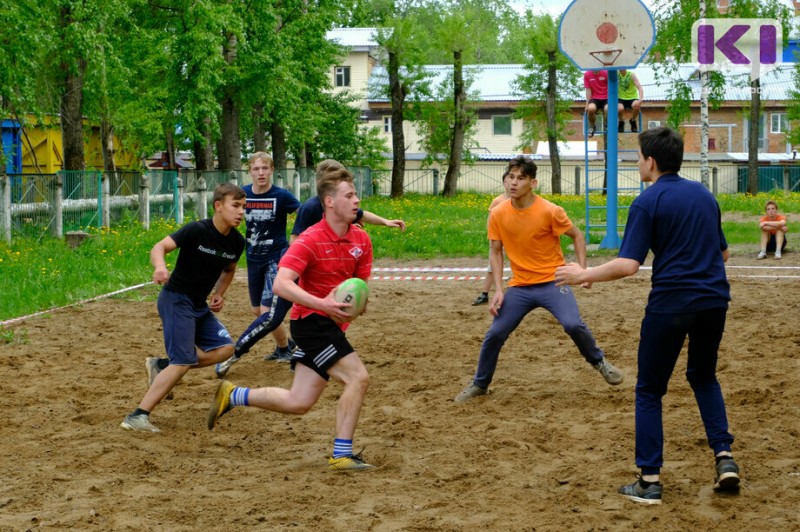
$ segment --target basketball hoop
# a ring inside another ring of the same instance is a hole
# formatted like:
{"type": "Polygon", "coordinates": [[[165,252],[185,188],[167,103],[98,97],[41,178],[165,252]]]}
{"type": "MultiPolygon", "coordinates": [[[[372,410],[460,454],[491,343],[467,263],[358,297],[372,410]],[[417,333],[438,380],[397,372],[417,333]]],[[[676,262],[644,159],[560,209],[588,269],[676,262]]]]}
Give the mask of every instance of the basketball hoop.
{"type": "Polygon", "coordinates": [[[606,68],[615,70],[632,69],[645,57],[655,41],[655,27],[652,16],[642,0],[573,0],[562,15],[559,25],[559,49],[581,70],[586,71],[606,68]]]}
{"type": "Polygon", "coordinates": [[[613,66],[616,61],[620,56],[623,50],[620,49],[609,49],[611,50],[591,51],[589,53],[590,55],[604,66],[613,66]]]}

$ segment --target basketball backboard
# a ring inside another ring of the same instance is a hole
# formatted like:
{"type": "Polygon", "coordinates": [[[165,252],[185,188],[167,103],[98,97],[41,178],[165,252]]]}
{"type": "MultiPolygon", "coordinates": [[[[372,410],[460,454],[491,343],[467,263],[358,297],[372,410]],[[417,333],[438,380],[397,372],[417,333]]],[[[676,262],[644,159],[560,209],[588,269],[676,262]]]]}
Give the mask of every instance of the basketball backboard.
{"type": "Polygon", "coordinates": [[[563,13],[559,27],[559,48],[580,70],[613,69],[633,69],[646,55],[655,42],[655,27],[651,13],[640,0],[574,0],[563,13]]]}

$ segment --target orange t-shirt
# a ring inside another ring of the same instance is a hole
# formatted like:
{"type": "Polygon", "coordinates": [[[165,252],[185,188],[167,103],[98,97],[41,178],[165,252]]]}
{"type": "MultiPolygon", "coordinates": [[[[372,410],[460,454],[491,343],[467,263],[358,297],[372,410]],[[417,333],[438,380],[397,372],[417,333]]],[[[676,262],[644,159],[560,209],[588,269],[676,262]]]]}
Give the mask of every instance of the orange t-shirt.
{"type": "MultiPolygon", "coordinates": [[[[774,219],[772,219],[765,215],[765,216],[760,217],[759,222],[759,223],[764,222],[786,221],[786,217],[787,216],[778,214],[779,215],[776,215],[774,219]]],[[[775,234],[776,230],[774,228],[770,230],[770,234],[775,234]]],[[[786,229],[788,229],[788,226],[785,226],[786,229]]]]}
{"type": "Polygon", "coordinates": [[[509,282],[509,286],[522,286],[554,281],[555,268],[564,264],[564,259],[560,244],[560,235],[571,229],[573,225],[564,209],[536,195],[533,205],[525,209],[518,209],[513,206],[511,201],[505,201],[495,207],[490,213],[488,234],[489,240],[501,240],[505,252],[511,264],[512,278],[509,282]]]}

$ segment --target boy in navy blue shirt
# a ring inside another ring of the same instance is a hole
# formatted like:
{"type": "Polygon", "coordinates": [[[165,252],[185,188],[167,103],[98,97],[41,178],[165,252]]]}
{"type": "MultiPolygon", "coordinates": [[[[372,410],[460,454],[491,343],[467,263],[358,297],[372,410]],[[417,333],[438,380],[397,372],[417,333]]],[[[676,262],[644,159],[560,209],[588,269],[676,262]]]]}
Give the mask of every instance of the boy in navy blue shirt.
{"type": "Polygon", "coordinates": [[[636,502],[660,505],[663,488],[659,480],[663,457],[662,400],[678,357],[688,335],[688,358],[686,375],[699,408],[709,446],[713,450],[716,460],[715,491],[737,491],[739,486],[739,471],[731,452],[733,437],[729,430],[724,400],[716,374],[718,351],[724,329],[730,293],[724,265],[729,256],[728,245],[722,231],[720,209],[713,195],[700,183],[686,180],[678,175],[683,158],[684,141],[679,133],[667,127],[658,127],[640,134],[638,168],[642,181],[652,183],[631,205],[623,241],[617,258],[598,267],[585,269],[573,262],[556,270],[556,284],[569,285],[614,280],[635,274],[651,249],[654,256],[652,266],[652,287],[641,328],[636,391],[636,464],[641,470],[641,477],[633,483],[619,488],[619,494],[636,502]]]}

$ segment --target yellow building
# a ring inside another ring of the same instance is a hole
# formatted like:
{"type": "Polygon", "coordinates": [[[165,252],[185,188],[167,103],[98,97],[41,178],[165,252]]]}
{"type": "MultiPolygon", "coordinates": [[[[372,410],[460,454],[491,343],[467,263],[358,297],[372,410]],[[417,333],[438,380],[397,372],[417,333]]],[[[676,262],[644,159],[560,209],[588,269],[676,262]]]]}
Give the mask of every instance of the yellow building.
{"type": "MultiPolygon", "coordinates": [[[[54,115],[46,115],[41,123],[34,116],[27,116],[23,134],[20,139],[22,146],[22,173],[55,173],[63,169],[62,136],[59,117],[54,115]]],[[[103,169],[103,163],[99,125],[92,124],[84,118],[84,136],[85,162],[87,170],[98,169],[103,169]]],[[[114,139],[115,151],[114,156],[117,169],[136,169],[140,168],[140,162],[136,155],[121,149],[119,140],[115,135],[114,139]]]]}

